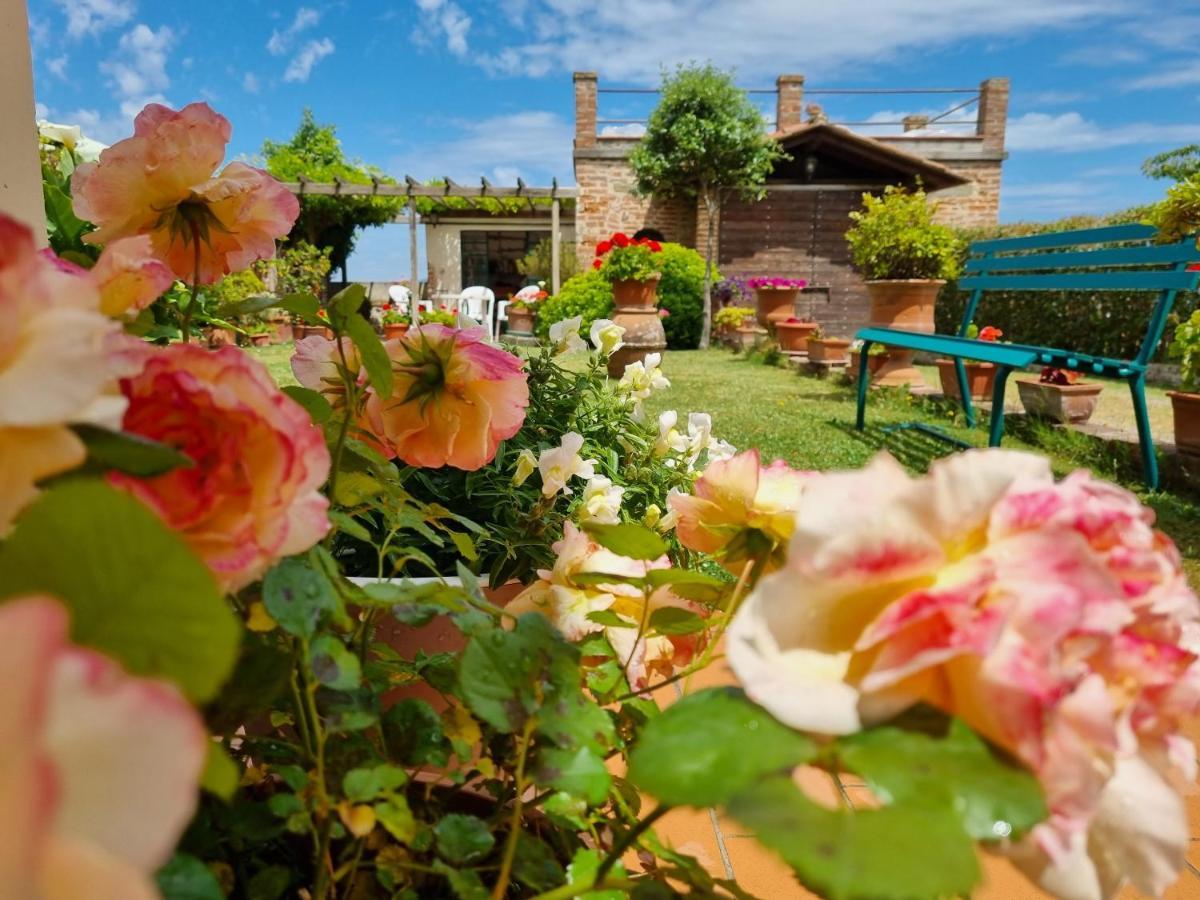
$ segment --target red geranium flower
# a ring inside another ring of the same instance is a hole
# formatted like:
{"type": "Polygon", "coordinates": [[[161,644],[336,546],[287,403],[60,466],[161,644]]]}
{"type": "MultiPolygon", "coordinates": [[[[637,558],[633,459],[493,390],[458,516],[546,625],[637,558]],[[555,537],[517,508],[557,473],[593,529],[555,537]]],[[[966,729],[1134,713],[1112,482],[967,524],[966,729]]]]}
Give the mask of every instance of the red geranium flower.
{"type": "Polygon", "coordinates": [[[611,241],[601,241],[596,247],[595,255],[598,257],[605,255],[611,250],[613,245],[611,241]]]}
{"type": "Polygon", "coordinates": [[[602,266],[602,261],[598,258],[593,261],[593,269],[600,269],[602,266]]]}
{"type": "Polygon", "coordinates": [[[628,236],[623,233],[619,232],[613,235],[611,239],[612,244],[620,248],[624,248],[629,246],[631,242],[628,236]]]}
{"type": "Polygon", "coordinates": [[[657,241],[652,239],[647,241],[648,246],[651,251],[657,253],[662,251],[662,245],[657,241]]]}
{"type": "Polygon", "coordinates": [[[1004,332],[1000,329],[993,326],[986,326],[978,332],[978,339],[987,342],[994,342],[1003,336],[1004,332]]]}

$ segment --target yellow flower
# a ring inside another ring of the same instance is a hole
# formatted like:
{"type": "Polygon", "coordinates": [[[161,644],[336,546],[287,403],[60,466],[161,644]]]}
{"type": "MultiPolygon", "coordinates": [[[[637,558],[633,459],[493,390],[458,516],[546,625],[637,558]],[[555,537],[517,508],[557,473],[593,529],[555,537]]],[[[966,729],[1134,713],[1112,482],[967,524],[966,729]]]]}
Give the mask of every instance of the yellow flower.
{"type": "Polygon", "coordinates": [[[530,449],[524,449],[518,455],[516,469],[512,480],[513,486],[519,486],[525,482],[538,467],[538,461],[530,449]]]}

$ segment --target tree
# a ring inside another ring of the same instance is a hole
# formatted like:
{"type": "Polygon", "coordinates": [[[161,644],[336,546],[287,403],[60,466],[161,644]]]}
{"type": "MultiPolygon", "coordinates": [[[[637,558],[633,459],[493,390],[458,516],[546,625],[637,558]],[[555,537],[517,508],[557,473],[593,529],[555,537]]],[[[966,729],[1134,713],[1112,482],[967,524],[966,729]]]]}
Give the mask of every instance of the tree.
{"type": "Polygon", "coordinates": [[[1142,172],[1149,177],[1157,179],[1168,179],[1181,182],[1200,172],[1200,144],[1191,144],[1152,156],[1142,163],[1142,172]]]}
{"type": "Polygon", "coordinates": [[[638,194],[702,201],[708,216],[705,250],[704,317],[700,347],[708,347],[711,330],[711,290],[715,227],[723,191],[734,190],[747,199],[760,199],[764,193],[763,185],[775,162],[785,155],[777,143],[764,133],[762,116],[743,91],[736,87],[730,75],[709,65],[680,66],[673,75],[664,73],[659,103],[649,119],[646,132],[630,157],[638,194]]]}
{"type": "MultiPolygon", "coordinates": [[[[289,142],[281,143],[265,140],[262,151],[270,174],[283,181],[298,181],[302,177],[310,181],[328,183],[338,179],[346,183],[369,184],[376,178],[381,183],[395,184],[395,180],[384,175],[378,168],[346,159],[333,124],[317,124],[311,111],[306,109],[297,130],[289,142]]],[[[346,276],[346,260],[353,248],[357,230],[363,227],[379,226],[392,221],[405,203],[403,197],[304,195],[300,197],[301,212],[289,236],[293,242],[302,240],[316,247],[329,247],[332,266],[341,269],[343,280],[346,276]]]]}

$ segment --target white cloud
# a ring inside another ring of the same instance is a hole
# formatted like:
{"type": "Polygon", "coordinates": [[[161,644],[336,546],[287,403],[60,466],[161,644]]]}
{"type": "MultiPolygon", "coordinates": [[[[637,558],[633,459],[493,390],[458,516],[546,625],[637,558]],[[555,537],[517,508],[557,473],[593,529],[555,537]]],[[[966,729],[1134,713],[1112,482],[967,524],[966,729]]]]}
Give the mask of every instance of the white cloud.
{"type": "Polygon", "coordinates": [[[1102,126],[1084,118],[1077,112],[1071,111],[1058,115],[1036,112],[1029,113],[1009,120],[1006,138],[1007,149],[1015,151],[1036,151],[1069,152],[1100,150],[1123,146],[1182,143],[1200,140],[1200,124],[1168,124],[1141,122],[1124,122],[1108,126],[1102,126]]]}
{"type": "Polygon", "coordinates": [[[46,119],[49,117],[50,111],[46,104],[40,102],[35,102],[35,119],[40,120],[46,119]]]}
{"type": "Polygon", "coordinates": [[[598,136],[605,137],[640,137],[646,132],[646,125],[639,123],[625,123],[616,125],[607,125],[600,128],[598,136]]]}
{"type": "MultiPolygon", "coordinates": [[[[858,0],[852,8],[825,0],[678,0],[647,3],[643,0],[607,0],[600,4],[575,0],[532,0],[519,4],[520,15],[537,25],[506,45],[466,48],[471,19],[451,0],[417,0],[427,30],[436,29],[455,53],[474,59],[496,74],[542,75],[570,69],[597,69],[605,79],[656,83],[661,67],[705,57],[721,67],[737,67],[740,83],[763,82],[782,71],[804,71],[811,77],[825,78],[856,63],[895,59],[913,51],[955,45],[971,37],[1001,38],[1075,26],[1090,26],[1126,15],[1134,6],[1132,0],[1009,0],[1003,3],[985,0],[858,0]]],[[[489,14],[496,20],[512,14],[502,6],[489,14]]],[[[495,24],[491,21],[479,21],[481,29],[495,24]]],[[[482,20],[484,7],[473,13],[482,20]]]]}
{"type": "Polygon", "coordinates": [[[299,50],[289,63],[283,77],[285,82],[306,82],[309,77],[314,66],[323,59],[335,51],[334,41],[326,37],[319,40],[310,40],[299,50]]]}
{"type": "Polygon", "coordinates": [[[281,56],[288,52],[292,46],[297,36],[318,23],[321,15],[319,11],[306,7],[301,7],[297,11],[295,16],[287,28],[281,31],[277,29],[273,31],[266,45],[266,49],[273,55],[281,56]]]}
{"type": "Polygon", "coordinates": [[[174,31],[166,25],[154,30],[144,24],[139,24],[120,38],[117,55],[101,64],[101,68],[110,78],[118,97],[126,101],[144,98],[164,90],[171,84],[166,69],[168,55],[175,41],[174,31]]]}
{"type": "Polygon", "coordinates": [[[243,90],[251,94],[258,94],[261,89],[260,79],[253,72],[245,72],[242,82],[243,90]]]}
{"type": "Polygon", "coordinates": [[[1169,68],[1134,79],[1124,83],[1121,88],[1129,91],[1152,89],[1180,87],[1200,84],[1200,62],[1193,61],[1188,63],[1180,63],[1169,68]]]}
{"type": "Polygon", "coordinates": [[[543,111],[527,111],[477,120],[463,121],[460,133],[441,143],[421,143],[421,152],[407,154],[390,160],[389,171],[399,177],[409,174],[421,181],[446,176],[457,181],[478,184],[481,175],[498,184],[513,185],[518,175],[530,183],[547,182],[554,175],[562,185],[573,181],[571,152],[574,127],[555,113],[543,111]]]}
{"type": "Polygon", "coordinates": [[[66,53],[61,55],[47,60],[46,67],[49,72],[58,78],[62,79],[66,79],[66,68],[70,59],[66,53]]]}
{"type": "Polygon", "coordinates": [[[132,120],[137,111],[127,109],[106,116],[95,109],[82,108],[55,115],[55,119],[62,124],[79,125],[85,136],[109,145],[132,134],[132,120]]]}
{"type": "Polygon", "coordinates": [[[108,29],[125,24],[133,17],[136,7],[134,0],[55,0],[66,16],[68,37],[78,38],[88,35],[94,36],[108,29]]]}
{"type": "MultiPolygon", "coordinates": [[[[416,0],[424,27],[444,38],[447,49],[457,56],[464,57],[468,54],[468,36],[472,23],[471,17],[453,0],[416,0]]],[[[418,33],[417,38],[419,42],[424,36],[418,33]]]]}

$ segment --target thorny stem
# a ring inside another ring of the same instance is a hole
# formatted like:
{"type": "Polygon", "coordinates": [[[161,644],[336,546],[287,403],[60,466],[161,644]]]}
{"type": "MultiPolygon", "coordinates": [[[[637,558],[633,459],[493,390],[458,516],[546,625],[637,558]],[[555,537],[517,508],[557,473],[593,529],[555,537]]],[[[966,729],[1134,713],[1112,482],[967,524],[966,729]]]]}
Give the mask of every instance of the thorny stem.
{"type": "Polygon", "coordinates": [[[520,834],[523,811],[523,796],[527,787],[525,780],[525,766],[529,748],[536,723],[536,719],[532,716],[527,719],[518,744],[517,759],[514,775],[515,795],[509,829],[504,849],[500,871],[491,894],[492,900],[501,900],[507,890],[520,834]]]}
{"type": "MultiPolygon", "coordinates": [[[[329,482],[329,496],[336,502],[336,490],[342,456],[348,433],[351,416],[357,402],[357,381],[348,366],[341,335],[339,332],[335,337],[336,345],[341,363],[341,376],[346,389],[347,404],[345,409],[331,457],[331,468],[329,482]]],[[[329,539],[331,541],[334,533],[331,529],[329,539]]]]}
{"type": "Polygon", "coordinates": [[[325,751],[326,735],[321,723],[316,703],[317,684],[308,670],[308,661],[310,657],[310,648],[307,640],[302,639],[300,643],[305,665],[305,682],[303,694],[315,745],[315,786],[317,806],[316,813],[320,821],[319,834],[314,859],[316,873],[313,896],[317,900],[326,900],[333,863],[329,860],[331,833],[333,824],[331,806],[327,790],[325,768],[325,751]]]}
{"type": "Polygon", "coordinates": [[[191,223],[191,238],[194,249],[194,261],[193,278],[188,306],[184,311],[181,324],[181,338],[183,343],[189,343],[191,331],[191,321],[197,300],[200,278],[201,251],[199,230],[197,224],[191,223]]]}
{"type": "Polygon", "coordinates": [[[634,845],[638,838],[650,828],[660,818],[670,811],[671,807],[665,804],[657,807],[624,834],[613,846],[608,855],[598,868],[595,879],[596,884],[601,882],[627,849],[634,845]]]}

